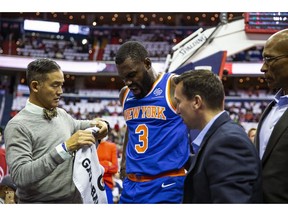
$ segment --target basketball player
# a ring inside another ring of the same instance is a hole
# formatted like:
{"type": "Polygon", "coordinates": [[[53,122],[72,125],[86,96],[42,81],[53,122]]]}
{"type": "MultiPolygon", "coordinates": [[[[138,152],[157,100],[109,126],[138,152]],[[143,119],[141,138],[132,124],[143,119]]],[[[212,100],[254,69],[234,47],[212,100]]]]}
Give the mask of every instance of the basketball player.
{"type": "Polygon", "coordinates": [[[176,113],[176,104],[173,97],[175,85],[170,77],[174,76],[170,73],[158,73],[151,67],[151,61],[148,57],[148,52],[139,42],[133,41],[128,41],[121,46],[116,55],[116,64],[119,75],[125,83],[126,86],[120,91],[120,100],[123,106],[123,113],[127,125],[127,129],[123,149],[123,154],[121,164],[121,176],[125,178],[123,184],[123,189],[119,203],[181,203],[182,199],[185,174],[184,166],[187,161],[189,156],[188,131],[182,120],[176,113]]]}

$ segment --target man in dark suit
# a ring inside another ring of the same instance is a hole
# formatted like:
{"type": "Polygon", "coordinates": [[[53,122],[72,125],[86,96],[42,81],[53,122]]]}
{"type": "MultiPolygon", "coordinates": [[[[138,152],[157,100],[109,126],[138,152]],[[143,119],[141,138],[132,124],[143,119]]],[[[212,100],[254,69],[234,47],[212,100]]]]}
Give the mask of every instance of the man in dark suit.
{"type": "Polygon", "coordinates": [[[255,139],[256,148],[262,161],[263,189],[263,198],[265,203],[288,203],[288,109],[287,111],[288,103],[288,29],[285,29],[274,34],[266,41],[263,52],[263,65],[261,70],[265,75],[265,79],[270,89],[279,91],[275,94],[275,98],[267,107],[263,113],[259,122],[255,139]]]}
{"type": "Polygon", "coordinates": [[[182,118],[186,125],[191,129],[197,129],[201,131],[192,144],[195,150],[195,155],[186,177],[184,185],[184,190],[183,203],[258,203],[262,202],[261,179],[261,164],[256,150],[243,128],[238,124],[232,121],[226,111],[224,111],[224,88],[222,83],[218,76],[210,71],[206,70],[196,70],[194,71],[188,71],[175,78],[176,87],[174,96],[177,102],[177,112],[182,118]]]}

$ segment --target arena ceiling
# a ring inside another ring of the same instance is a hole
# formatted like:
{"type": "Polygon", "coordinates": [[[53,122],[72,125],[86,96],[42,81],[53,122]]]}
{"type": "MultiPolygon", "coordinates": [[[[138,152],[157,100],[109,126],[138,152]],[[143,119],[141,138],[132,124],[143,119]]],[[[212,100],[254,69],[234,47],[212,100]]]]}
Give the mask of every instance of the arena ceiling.
{"type": "MultiPolygon", "coordinates": [[[[56,13],[52,12],[51,13],[45,12],[22,13],[18,12],[13,13],[7,12],[0,12],[0,19],[17,19],[21,20],[28,19],[33,19],[51,21],[57,21],[57,22],[82,25],[95,26],[132,25],[167,25],[173,26],[177,25],[184,26],[195,25],[214,26],[220,22],[221,13],[217,12],[211,13],[213,12],[205,13],[207,12],[176,13],[172,12],[170,13],[166,12],[154,13],[126,13],[122,12],[118,13],[101,13],[97,12],[93,13],[87,12],[80,12],[76,13],[66,12],[61,13],[59,12],[56,13]]],[[[233,13],[227,12],[227,19],[230,20],[238,18],[243,16],[242,12],[233,13]]]]}

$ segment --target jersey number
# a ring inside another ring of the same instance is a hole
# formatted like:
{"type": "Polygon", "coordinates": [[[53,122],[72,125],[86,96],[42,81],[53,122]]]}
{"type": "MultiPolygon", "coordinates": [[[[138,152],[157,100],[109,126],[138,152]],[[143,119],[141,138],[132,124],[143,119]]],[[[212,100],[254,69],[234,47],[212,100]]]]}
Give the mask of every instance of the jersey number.
{"type": "Polygon", "coordinates": [[[141,144],[136,144],[135,147],[136,152],[141,154],[146,152],[146,151],[148,148],[148,129],[146,125],[144,124],[140,124],[142,125],[137,125],[139,126],[135,129],[135,133],[140,135],[139,136],[138,139],[141,144]]]}

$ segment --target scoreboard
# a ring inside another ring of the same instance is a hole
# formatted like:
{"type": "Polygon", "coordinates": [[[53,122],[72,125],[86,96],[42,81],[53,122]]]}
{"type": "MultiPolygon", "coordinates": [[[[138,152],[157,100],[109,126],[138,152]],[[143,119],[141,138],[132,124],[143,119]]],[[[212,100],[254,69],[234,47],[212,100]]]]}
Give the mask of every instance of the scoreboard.
{"type": "Polygon", "coordinates": [[[288,12],[246,12],[248,13],[244,13],[245,27],[245,31],[248,33],[271,33],[271,34],[283,29],[288,28],[288,12]]]}

